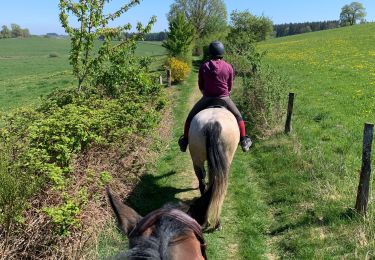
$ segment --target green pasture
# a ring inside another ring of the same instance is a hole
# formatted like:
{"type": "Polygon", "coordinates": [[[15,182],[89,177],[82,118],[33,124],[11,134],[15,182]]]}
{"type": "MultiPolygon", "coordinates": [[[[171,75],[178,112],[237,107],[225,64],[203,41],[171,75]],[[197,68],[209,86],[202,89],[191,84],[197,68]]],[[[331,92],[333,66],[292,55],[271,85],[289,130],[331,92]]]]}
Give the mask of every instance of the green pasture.
{"type": "Polygon", "coordinates": [[[266,196],[274,221],[270,228],[270,243],[273,253],[282,258],[308,259],[355,258],[375,257],[375,228],[374,224],[375,208],[373,201],[370,202],[368,218],[364,219],[353,212],[358,184],[358,173],[361,167],[362,138],[364,122],[375,122],[375,24],[368,24],[274,39],[261,43],[258,47],[267,52],[266,62],[278,68],[280,72],[289,78],[290,87],[288,91],[296,93],[293,121],[293,134],[289,137],[277,135],[259,144],[253,151],[253,157],[250,166],[257,170],[257,180],[268,195],[266,196]]]}
{"type": "Polygon", "coordinates": [[[29,38],[27,39],[4,39],[0,41],[0,111],[6,111],[13,108],[37,102],[39,97],[49,93],[55,89],[68,87],[73,85],[74,81],[68,59],[69,51],[69,40],[38,38],[29,38]],[[49,54],[54,54],[58,57],[50,58],[49,54]]]}
{"type": "MultiPolygon", "coordinates": [[[[40,97],[47,94],[56,89],[71,87],[76,85],[76,80],[72,74],[72,70],[68,60],[70,47],[70,41],[67,39],[57,39],[33,37],[24,39],[4,39],[0,40],[0,111],[8,111],[13,108],[36,103],[40,97]]],[[[161,47],[161,43],[147,42],[140,42],[137,51],[137,55],[141,55],[153,57],[152,70],[157,70],[162,65],[162,61],[166,54],[165,49],[161,47]]]]}

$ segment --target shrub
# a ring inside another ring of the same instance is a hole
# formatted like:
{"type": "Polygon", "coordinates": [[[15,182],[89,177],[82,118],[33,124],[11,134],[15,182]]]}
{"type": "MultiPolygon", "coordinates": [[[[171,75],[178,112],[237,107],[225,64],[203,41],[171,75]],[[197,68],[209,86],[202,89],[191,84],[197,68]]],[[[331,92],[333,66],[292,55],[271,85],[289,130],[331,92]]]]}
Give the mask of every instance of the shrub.
{"type": "MultiPolygon", "coordinates": [[[[20,221],[23,212],[27,207],[27,200],[39,190],[51,189],[62,194],[68,191],[71,185],[70,181],[72,176],[71,161],[73,155],[82,152],[90,143],[110,143],[124,139],[133,133],[140,135],[148,135],[151,129],[156,127],[160,119],[159,110],[165,106],[165,99],[160,87],[152,84],[146,74],[134,76],[129,82],[129,89],[125,88],[118,92],[117,98],[112,98],[98,93],[98,88],[93,88],[92,92],[83,92],[79,94],[73,89],[69,90],[57,91],[48,96],[37,109],[21,109],[4,116],[0,134],[0,228],[9,226],[20,221]]],[[[82,203],[75,204],[68,200],[62,204],[55,201],[47,208],[43,210],[53,220],[60,234],[69,234],[69,229],[76,226],[76,222],[82,203]]],[[[94,186],[102,186],[110,181],[112,176],[107,172],[101,172],[100,181],[94,186]]]]}
{"type": "Polygon", "coordinates": [[[132,44],[128,43],[127,47],[116,49],[107,55],[105,60],[103,59],[93,74],[93,78],[91,80],[91,88],[86,90],[86,92],[94,93],[103,97],[116,98],[128,95],[128,93],[133,92],[141,96],[157,95],[161,88],[159,85],[154,83],[149,72],[150,59],[146,57],[139,57],[135,56],[136,42],[132,44]]]}
{"type": "Polygon", "coordinates": [[[184,81],[188,76],[191,70],[190,69],[189,65],[185,62],[173,57],[167,60],[167,62],[166,66],[170,68],[171,70],[172,77],[172,81],[176,83],[184,81]]]}
{"type": "Polygon", "coordinates": [[[231,15],[231,29],[226,40],[227,50],[227,54],[226,58],[233,66],[237,75],[242,79],[242,87],[236,92],[234,97],[239,108],[243,113],[245,120],[250,121],[252,134],[261,137],[267,136],[273,131],[280,121],[282,117],[281,110],[282,97],[286,86],[286,80],[282,77],[278,75],[276,71],[267,66],[263,65],[262,60],[265,53],[259,52],[256,47],[256,42],[263,40],[267,38],[272,29],[272,21],[265,17],[258,17],[254,16],[247,11],[243,12],[234,11],[231,15]]]}
{"type": "Polygon", "coordinates": [[[58,235],[66,236],[70,234],[69,228],[74,227],[79,227],[79,221],[78,216],[81,210],[81,203],[79,203],[73,199],[68,197],[65,194],[64,203],[58,206],[54,207],[47,207],[42,210],[51,218],[53,223],[58,227],[58,235]]]}
{"type": "MultiPolygon", "coordinates": [[[[27,202],[30,198],[50,190],[56,196],[44,206],[35,210],[47,214],[58,229],[60,234],[68,235],[71,228],[79,226],[79,216],[87,198],[84,183],[76,184],[84,186],[81,195],[76,199],[77,192],[70,189],[75,176],[72,167],[72,157],[82,152],[92,144],[107,144],[121,142],[135,132],[139,136],[146,135],[157,126],[160,118],[159,110],[165,106],[164,94],[160,85],[153,82],[149,72],[150,59],[146,57],[136,57],[135,52],[137,45],[135,40],[151,29],[154,19],[144,28],[139,23],[137,28],[140,33],[135,38],[127,39],[113,46],[113,39],[120,35],[129,26],[119,27],[115,29],[106,27],[108,22],[139,2],[134,0],[109,17],[103,15],[102,10],[105,1],[80,1],[76,4],[70,4],[70,1],[60,0],[60,18],[72,41],[72,49],[70,55],[70,61],[73,66],[73,72],[77,77],[79,82],[78,91],[70,89],[60,90],[48,95],[36,109],[25,109],[9,114],[1,121],[0,132],[0,231],[4,223],[8,225],[13,224],[27,207],[27,202]],[[68,15],[71,11],[81,17],[81,30],[76,30],[68,25],[68,15]],[[96,49],[93,44],[98,35],[104,37],[104,42],[96,49]],[[88,25],[86,12],[92,11],[90,20],[93,24],[88,25]],[[89,26],[101,28],[97,30],[91,30],[89,26]]],[[[100,181],[93,185],[101,187],[111,181],[110,173],[103,171],[100,176],[100,181]]],[[[57,57],[52,52],[49,57],[57,57]]]]}
{"type": "Polygon", "coordinates": [[[7,232],[12,223],[17,223],[22,222],[22,214],[23,210],[27,207],[27,200],[32,193],[37,189],[37,181],[32,177],[13,170],[6,160],[6,155],[5,157],[2,153],[0,163],[0,224],[4,226],[7,232]]]}
{"type": "Polygon", "coordinates": [[[4,227],[5,231],[15,223],[22,222],[22,212],[28,205],[27,200],[38,188],[39,183],[43,178],[37,175],[29,175],[24,170],[24,164],[19,160],[27,150],[28,146],[28,142],[26,137],[28,132],[28,126],[32,120],[36,118],[38,114],[26,109],[19,109],[8,115],[3,117],[3,125],[0,129],[0,228],[4,227]]]}
{"type": "Polygon", "coordinates": [[[283,111],[281,105],[283,104],[285,91],[287,83],[286,79],[281,76],[273,69],[265,65],[261,65],[256,73],[255,73],[250,76],[246,76],[242,77],[242,85],[234,94],[234,99],[245,120],[250,123],[251,134],[260,137],[265,137],[272,133],[279,124],[283,115],[283,111]]]}

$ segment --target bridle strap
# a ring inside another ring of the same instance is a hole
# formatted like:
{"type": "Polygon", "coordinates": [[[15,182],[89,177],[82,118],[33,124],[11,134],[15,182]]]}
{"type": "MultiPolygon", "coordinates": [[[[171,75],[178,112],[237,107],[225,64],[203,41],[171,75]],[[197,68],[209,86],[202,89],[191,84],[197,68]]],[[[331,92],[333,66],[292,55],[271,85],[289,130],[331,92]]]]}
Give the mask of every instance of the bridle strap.
{"type": "Polygon", "coordinates": [[[207,246],[204,239],[201,226],[191,217],[185,213],[180,210],[174,209],[159,209],[150,213],[143,218],[129,234],[129,238],[133,238],[142,235],[145,231],[156,223],[161,217],[166,216],[173,218],[181,222],[187,226],[192,229],[196,237],[199,241],[201,246],[201,252],[204,259],[207,259],[206,252],[205,252],[207,246]]]}

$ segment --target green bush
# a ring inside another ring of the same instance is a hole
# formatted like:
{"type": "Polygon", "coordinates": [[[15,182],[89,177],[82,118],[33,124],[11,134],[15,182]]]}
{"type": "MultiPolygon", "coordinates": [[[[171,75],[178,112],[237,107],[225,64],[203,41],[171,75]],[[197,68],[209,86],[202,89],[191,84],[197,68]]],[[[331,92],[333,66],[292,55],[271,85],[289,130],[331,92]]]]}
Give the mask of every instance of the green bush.
{"type": "Polygon", "coordinates": [[[249,76],[245,76],[241,78],[242,82],[241,87],[234,92],[234,99],[238,107],[243,115],[245,120],[249,122],[251,134],[260,137],[264,137],[272,133],[278,125],[279,126],[285,112],[282,106],[286,96],[287,80],[281,76],[273,69],[265,65],[261,65],[257,71],[257,72],[249,76]]]}
{"type": "Polygon", "coordinates": [[[81,211],[81,207],[80,203],[69,197],[65,196],[64,201],[61,205],[54,207],[47,207],[42,210],[51,218],[53,222],[58,228],[58,235],[66,236],[70,234],[69,230],[73,227],[79,227],[80,223],[79,222],[78,216],[81,211]]]}
{"type": "Polygon", "coordinates": [[[38,180],[30,176],[21,173],[13,170],[11,166],[8,163],[5,156],[2,153],[0,163],[0,222],[7,232],[12,223],[19,223],[23,221],[22,214],[23,210],[28,206],[27,199],[34,193],[38,186],[38,180]]]}
{"type": "MultiPolygon", "coordinates": [[[[166,105],[166,98],[161,86],[155,82],[149,72],[150,58],[135,56],[136,38],[129,39],[113,46],[112,38],[122,31],[105,28],[100,32],[106,39],[98,50],[98,55],[84,58],[81,46],[73,46],[70,57],[70,61],[74,68],[74,73],[79,79],[79,89],[67,89],[55,91],[42,100],[38,107],[18,110],[4,116],[0,130],[0,150],[1,154],[0,175],[0,230],[3,225],[9,226],[19,220],[22,213],[27,207],[27,201],[33,196],[37,196],[39,191],[50,191],[56,195],[54,201],[42,211],[49,216],[60,234],[68,235],[71,227],[77,226],[84,199],[73,200],[72,197],[83,197],[71,189],[74,179],[72,165],[73,156],[85,151],[91,144],[107,144],[122,142],[132,135],[146,136],[158,125],[160,118],[160,110],[166,105]],[[80,63],[82,59],[88,62],[80,63]]],[[[111,180],[109,172],[102,172],[97,182],[83,184],[101,188],[111,180]]],[[[61,18],[65,28],[70,28],[67,23],[66,9],[78,7],[67,5],[66,1],[60,1],[62,13],[61,18]]],[[[98,32],[84,36],[91,41],[83,43],[88,50],[92,50],[94,40],[98,37],[90,38],[98,32]]],[[[146,28],[138,28],[141,33],[150,30],[153,19],[146,28]]],[[[81,5],[94,4],[89,1],[81,5]]],[[[73,35],[77,31],[70,31],[73,35]]]]}
{"type": "Polygon", "coordinates": [[[264,52],[259,52],[256,47],[256,43],[267,38],[272,29],[272,21],[265,17],[258,17],[253,15],[247,11],[242,12],[234,11],[231,15],[231,26],[230,31],[226,40],[227,52],[226,58],[233,66],[237,76],[241,79],[242,87],[235,93],[234,98],[246,121],[250,122],[250,127],[252,135],[263,137],[268,135],[274,131],[282,119],[281,106],[286,87],[286,80],[276,71],[262,63],[264,52]]]}
{"type": "MultiPolygon", "coordinates": [[[[5,227],[20,221],[23,212],[27,207],[29,198],[37,193],[39,189],[51,189],[63,194],[69,190],[72,171],[71,166],[72,156],[83,151],[92,143],[110,143],[126,139],[130,134],[146,135],[159,124],[160,116],[159,110],[164,107],[166,99],[163,92],[159,86],[154,86],[146,73],[134,76],[126,88],[120,88],[116,98],[112,97],[98,88],[88,88],[78,94],[74,89],[69,90],[57,91],[48,96],[37,109],[22,109],[6,115],[3,119],[3,126],[0,130],[0,150],[1,154],[0,175],[0,225],[5,227]]],[[[76,226],[76,220],[82,204],[75,204],[68,200],[52,205],[44,210],[52,219],[56,226],[58,233],[68,235],[70,228],[76,226]]],[[[99,187],[109,182],[111,178],[109,173],[103,171],[98,181],[92,184],[99,187]]]]}

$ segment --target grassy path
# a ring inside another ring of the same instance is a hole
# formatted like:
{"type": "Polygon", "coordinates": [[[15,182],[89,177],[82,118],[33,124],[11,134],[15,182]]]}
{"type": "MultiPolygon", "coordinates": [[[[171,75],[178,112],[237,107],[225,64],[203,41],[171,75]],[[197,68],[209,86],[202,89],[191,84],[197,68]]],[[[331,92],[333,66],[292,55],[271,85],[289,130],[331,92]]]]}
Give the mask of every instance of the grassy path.
{"type": "MultiPolygon", "coordinates": [[[[222,214],[223,231],[204,235],[208,243],[208,256],[212,259],[374,259],[375,238],[374,207],[370,204],[369,218],[363,219],[352,212],[357,184],[357,173],[360,166],[361,137],[363,121],[374,121],[373,83],[373,36],[370,32],[375,24],[366,25],[288,37],[265,42],[264,49],[271,49],[268,56],[284,75],[290,75],[293,89],[297,94],[293,119],[293,135],[275,134],[268,139],[255,144],[250,153],[244,154],[239,149],[232,164],[229,187],[222,214]]],[[[196,185],[189,154],[178,152],[177,139],[182,132],[183,122],[193,101],[200,95],[196,93],[196,73],[192,73],[191,77],[185,84],[174,88],[173,131],[169,139],[161,143],[164,148],[157,162],[141,182],[129,199],[132,205],[138,205],[138,210],[144,214],[169,201],[187,200],[197,195],[196,185]]]]}
{"type": "MultiPolygon", "coordinates": [[[[265,195],[261,193],[255,180],[255,173],[250,166],[254,161],[252,153],[243,153],[239,148],[232,164],[229,181],[229,186],[222,213],[222,220],[223,230],[219,232],[205,233],[208,246],[208,259],[262,259],[271,258],[267,248],[267,231],[270,224],[270,215],[267,211],[267,206],[262,199],[265,195]]],[[[161,153],[156,161],[151,163],[148,172],[141,176],[139,182],[125,202],[135,208],[140,214],[144,215],[168,202],[188,202],[199,195],[198,184],[193,169],[189,153],[180,153],[177,141],[183,130],[184,121],[191,107],[201,95],[197,87],[197,73],[193,72],[185,83],[174,87],[171,91],[172,111],[170,121],[164,123],[169,124],[170,132],[163,137],[158,145],[161,153]]],[[[103,242],[99,246],[99,258],[102,259],[124,249],[126,242],[115,233],[102,237],[103,242]]]]}
{"type": "MultiPolygon", "coordinates": [[[[239,149],[233,161],[228,192],[224,205],[222,216],[223,231],[205,234],[208,245],[208,256],[212,259],[261,259],[266,257],[266,230],[269,224],[266,207],[261,198],[263,197],[254,181],[253,173],[250,166],[252,153],[243,154],[239,149]]],[[[142,215],[161,206],[166,202],[175,201],[182,201],[186,202],[195,197],[199,196],[199,192],[189,153],[181,153],[178,148],[177,141],[183,130],[184,121],[190,108],[201,95],[196,87],[197,75],[194,71],[185,83],[176,87],[173,94],[173,112],[172,137],[163,146],[167,147],[149,173],[145,174],[140,182],[128,199],[128,203],[133,205],[142,215]]]]}

